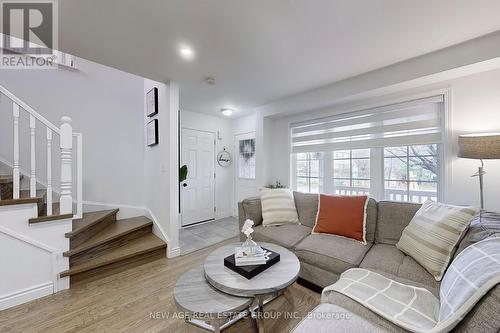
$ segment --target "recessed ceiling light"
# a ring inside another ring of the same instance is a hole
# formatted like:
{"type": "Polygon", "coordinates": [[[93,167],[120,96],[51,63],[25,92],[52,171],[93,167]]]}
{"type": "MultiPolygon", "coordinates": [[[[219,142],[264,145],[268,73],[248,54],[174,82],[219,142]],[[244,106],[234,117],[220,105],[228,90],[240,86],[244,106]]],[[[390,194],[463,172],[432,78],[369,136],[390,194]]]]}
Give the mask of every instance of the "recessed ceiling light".
{"type": "Polygon", "coordinates": [[[207,77],[206,76],[205,81],[208,85],[215,85],[216,81],[215,82],[215,78],[211,77],[207,77]]]}
{"type": "Polygon", "coordinates": [[[234,110],[229,108],[223,108],[222,110],[221,108],[221,113],[225,116],[231,116],[233,114],[234,110]]]}
{"type": "Polygon", "coordinates": [[[193,49],[185,45],[181,45],[179,49],[179,53],[182,58],[186,60],[190,60],[194,58],[194,53],[193,49]]]}

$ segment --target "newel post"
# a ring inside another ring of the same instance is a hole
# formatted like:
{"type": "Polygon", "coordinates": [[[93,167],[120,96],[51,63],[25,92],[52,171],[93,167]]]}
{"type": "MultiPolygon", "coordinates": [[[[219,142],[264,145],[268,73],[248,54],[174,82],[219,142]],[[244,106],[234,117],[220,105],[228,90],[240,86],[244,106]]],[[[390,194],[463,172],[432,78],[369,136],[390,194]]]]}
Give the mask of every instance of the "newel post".
{"type": "Polygon", "coordinates": [[[69,214],[73,212],[72,203],[72,140],[72,133],[71,118],[66,116],[61,117],[60,136],[61,165],[60,194],[60,214],[69,214]]]}

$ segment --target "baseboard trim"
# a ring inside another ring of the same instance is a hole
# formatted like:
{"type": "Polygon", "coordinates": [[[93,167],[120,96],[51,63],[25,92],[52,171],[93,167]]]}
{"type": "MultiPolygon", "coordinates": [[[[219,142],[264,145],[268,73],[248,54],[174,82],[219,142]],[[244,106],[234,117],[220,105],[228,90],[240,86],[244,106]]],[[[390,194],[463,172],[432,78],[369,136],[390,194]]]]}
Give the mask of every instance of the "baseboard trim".
{"type": "Polygon", "coordinates": [[[167,243],[168,246],[170,240],[167,234],[152,211],[148,208],[144,208],[146,212],[153,222],[154,223],[153,232],[156,236],[160,238],[167,243]]]}
{"type": "Polygon", "coordinates": [[[169,248],[169,244],[171,244],[170,239],[168,235],[153,212],[149,208],[145,207],[112,203],[107,203],[91,201],[83,201],[84,207],[88,209],[92,206],[98,210],[103,209],[119,208],[120,210],[118,213],[118,218],[125,218],[132,217],[140,215],[145,215],[149,217],[153,222],[153,233],[167,243],[167,256],[170,258],[175,257],[180,255],[180,247],[173,248],[169,248]]]}
{"type": "Polygon", "coordinates": [[[8,295],[0,296],[0,311],[18,305],[40,298],[54,293],[54,289],[53,282],[47,282],[42,284],[31,287],[17,291],[8,295]]]}
{"type": "Polygon", "coordinates": [[[84,199],[83,204],[84,208],[84,212],[88,212],[92,211],[112,209],[119,208],[118,217],[119,219],[133,217],[137,216],[144,215],[147,210],[145,207],[130,205],[115,203],[109,203],[90,201],[85,201],[84,199]]]}
{"type": "Polygon", "coordinates": [[[167,256],[168,258],[172,258],[180,256],[181,253],[180,248],[181,247],[178,247],[171,249],[167,246],[167,256]]]}

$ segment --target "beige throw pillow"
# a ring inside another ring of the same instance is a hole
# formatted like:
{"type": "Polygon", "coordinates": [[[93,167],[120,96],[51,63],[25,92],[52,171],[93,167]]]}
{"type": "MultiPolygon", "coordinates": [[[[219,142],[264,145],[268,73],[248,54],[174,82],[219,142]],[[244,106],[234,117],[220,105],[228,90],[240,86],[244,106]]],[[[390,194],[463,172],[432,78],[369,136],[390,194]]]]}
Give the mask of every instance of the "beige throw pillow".
{"type": "Polygon", "coordinates": [[[264,226],[288,224],[299,224],[298,216],[292,191],[288,189],[263,189],[261,192],[261,199],[263,223],[264,226]]]}
{"type": "Polygon", "coordinates": [[[457,245],[466,231],[477,210],[471,207],[462,207],[427,201],[422,206],[417,212],[409,224],[403,231],[402,235],[398,243],[396,244],[397,248],[413,258],[432,274],[437,281],[441,280],[449,264],[457,245]]]}

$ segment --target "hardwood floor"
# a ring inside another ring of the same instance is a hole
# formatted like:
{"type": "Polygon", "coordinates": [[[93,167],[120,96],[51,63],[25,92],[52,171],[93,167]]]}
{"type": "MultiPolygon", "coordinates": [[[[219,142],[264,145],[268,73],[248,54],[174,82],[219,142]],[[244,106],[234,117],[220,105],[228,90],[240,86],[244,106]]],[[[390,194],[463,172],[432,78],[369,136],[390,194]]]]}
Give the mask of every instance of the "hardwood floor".
{"type": "MultiPolygon", "coordinates": [[[[118,272],[116,268],[101,271],[80,281],[74,282],[71,289],[0,312],[0,332],[134,332],[197,333],[206,332],[185,323],[177,311],[172,293],[174,285],[181,274],[196,265],[200,265],[211,251],[224,244],[229,244],[236,241],[235,238],[174,259],[163,258],[134,267],[118,272]]],[[[288,332],[311,310],[320,302],[320,295],[296,283],[290,287],[288,297],[281,297],[265,306],[266,313],[273,319],[265,319],[266,331],[271,333],[288,332]],[[292,319],[284,318],[286,312],[291,312],[292,319]],[[286,299],[293,297],[294,306],[286,299]]],[[[243,333],[256,331],[251,318],[245,318],[226,330],[227,333],[243,333]]]]}

